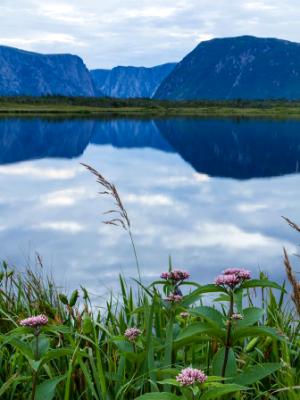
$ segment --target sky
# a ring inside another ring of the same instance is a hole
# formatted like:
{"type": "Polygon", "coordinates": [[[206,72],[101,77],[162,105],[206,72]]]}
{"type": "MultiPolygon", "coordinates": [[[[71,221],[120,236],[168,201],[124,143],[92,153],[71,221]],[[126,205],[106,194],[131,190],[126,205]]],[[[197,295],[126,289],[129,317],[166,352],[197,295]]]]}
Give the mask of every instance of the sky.
{"type": "Polygon", "coordinates": [[[119,65],[152,66],[168,62],[179,61],[201,41],[217,37],[224,37],[248,34],[263,37],[276,37],[300,42],[300,0],[154,0],[45,0],[0,0],[0,44],[43,53],[70,53],[80,55],[89,68],[109,68],[119,65]]]}

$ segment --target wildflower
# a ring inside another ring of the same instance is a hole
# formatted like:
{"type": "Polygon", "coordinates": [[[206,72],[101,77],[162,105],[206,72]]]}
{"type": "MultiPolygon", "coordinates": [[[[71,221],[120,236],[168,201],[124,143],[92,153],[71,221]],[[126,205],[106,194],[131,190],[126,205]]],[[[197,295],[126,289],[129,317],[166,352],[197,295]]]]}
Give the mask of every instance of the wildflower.
{"type": "Polygon", "coordinates": [[[179,270],[175,270],[168,272],[163,272],[160,276],[161,278],[166,280],[170,280],[174,282],[179,282],[187,279],[191,276],[190,275],[188,272],[181,270],[177,269],[179,270]]]}
{"type": "Polygon", "coordinates": [[[135,327],[131,328],[127,328],[124,334],[125,337],[131,342],[135,342],[138,336],[140,336],[142,332],[141,331],[141,330],[135,327]]]}
{"type": "Polygon", "coordinates": [[[244,318],[241,314],[235,313],[233,314],[232,314],[231,318],[234,320],[243,320],[244,318]]]}
{"type": "Polygon", "coordinates": [[[239,277],[244,280],[250,279],[251,277],[251,272],[248,270],[241,268],[229,268],[223,271],[224,276],[225,275],[235,275],[239,277]]]}
{"type": "Polygon", "coordinates": [[[231,268],[224,270],[222,275],[217,276],[215,280],[215,284],[221,286],[228,286],[232,289],[244,281],[250,279],[251,275],[250,271],[246,270],[247,269],[234,268],[231,268]]]}
{"type": "Polygon", "coordinates": [[[168,296],[167,296],[166,300],[172,303],[177,303],[181,301],[183,297],[183,296],[176,294],[173,293],[171,294],[168,296]]]}
{"type": "Polygon", "coordinates": [[[169,278],[169,273],[168,272],[164,272],[159,276],[163,279],[168,280],[169,278]]]}
{"type": "Polygon", "coordinates": [[[30,317],[20,321],[20,325],[22,326],[33,327],[38,327],[46,325],[48,322],[48,317],[42,314],[41,315],[35,316],[30,317]]]}
{"type": "Polygon", "coordinates": [[[196,383],[203,383],[207,380],[207,376],[206,375],[203,371],[189,367],[182,370],[180,374],[176,377],[177,382],[178,382],[183,386],[188,386],[193,385],[196,383]]]}
{"type": "Polygon", "coordinates": [[[189,313],[187,312],[181,312],[180,315],[180,317],[184,318],[188,318],[189,317],[189,313]]]}

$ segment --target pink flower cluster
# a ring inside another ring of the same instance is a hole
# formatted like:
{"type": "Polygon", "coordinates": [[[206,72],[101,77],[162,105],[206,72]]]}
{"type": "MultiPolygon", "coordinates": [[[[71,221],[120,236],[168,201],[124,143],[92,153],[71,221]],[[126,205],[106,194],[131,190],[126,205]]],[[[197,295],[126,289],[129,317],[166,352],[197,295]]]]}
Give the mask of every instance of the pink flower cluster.
{"type": "Polygon", "coordinates": [[[42,315],[34,316],[30,317],[20,321],[20,325],[22,326],[33,327],[38,327],[46,325],[48,322],[48,317],[44,315],[40,314],[42,315]]]}
{"type": "Polygon", "coordinates": [[[174,282],[179,282],[187,279],[191,276],[190,275],[188,272],[181,270],[177,269],[179,270],[175,270],[168,272],[163,272],[160,276],[161,278],[166,280],[170,280],[174,282]]]}
{"type": "Polygon", "coordinates": [[[140,336],[142,332],[141,331],[141,330],[135,327],[131,328],[127,328],[124,334],[125,337],[131,342],[135,342],[138,336],[140,336]]]}
{"type": "Polygon", "coordinates": [[[187,312],[181,312],[180,315],[182,318],[188,318],[190,314],[187,312]]]}
{"type": "Polygon", "coordinates": [[[172,293],[168,296],[167,296],[166,300],[172,303],[176,303],[180,302],[183,298],[183,296],[176,294],[172,293]]]}
{"type": "Polygon", "coordinates": [[[183,386],[188,386],[193,385],[196,383],[203,383],[207,380],[207,376],[206,375],[203,371],[189,367],[182,370],[180,374],[176,377],[177,382],[178,382],[183,386]]]}
{"type": "Polygon", "coordinates": [[[244,319],[243,315],[242,315],[238,313],[234,313],[233,315],[232,313],[231,319],[234,320],[242,320],[244,319]]]}
{"type": "Polygon", "coordinates": [[[214,280],[216,285],[225,286],[230,286],[228,287],[233,288],[235,287],[244,281],[250,279],[251,275],[250,271],[246,270],[247,269],[234,268],[230,268],[225,270],[224,270],[222,275],[216,276],[218,277],[214,280]]]}

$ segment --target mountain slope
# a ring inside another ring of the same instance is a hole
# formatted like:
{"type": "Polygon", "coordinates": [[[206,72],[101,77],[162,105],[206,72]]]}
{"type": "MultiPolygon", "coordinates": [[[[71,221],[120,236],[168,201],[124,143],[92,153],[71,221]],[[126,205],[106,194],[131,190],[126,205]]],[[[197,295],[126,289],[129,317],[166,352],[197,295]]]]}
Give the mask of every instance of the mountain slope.
{"type": "Polygon", "coordinates": [[[125,98],[148,98],[152,97],[158,87],[165,77],[172,71],[176,64],[174,63],[169,63],[150,68],[142,67],[120,66],[116,67],[111,70],[98,69],[90,71],[97,96],[103,94],[110,97],[125,98]]]}
{"type": "Polygon", "coordinates": [[[0,95],[33,95],[31,96],[50,95],[83,96],[94,96],[94,91],[92,81],[88,70],[80,57],[67,54],[61,54],[45,55],[21,50],[4,46],[0,46],[0,95]]]}
{"type": "Polygon", "coordinates": [[[201,43],[179,63],[167,78],[161,84],[154,97],[160,99],[233,99],[237,98],[256,99],[282,98],[289,99],[300,99],[300,44],[278,39],[260,38],[249,36],[231,38],[215,39],[201,43]]]}

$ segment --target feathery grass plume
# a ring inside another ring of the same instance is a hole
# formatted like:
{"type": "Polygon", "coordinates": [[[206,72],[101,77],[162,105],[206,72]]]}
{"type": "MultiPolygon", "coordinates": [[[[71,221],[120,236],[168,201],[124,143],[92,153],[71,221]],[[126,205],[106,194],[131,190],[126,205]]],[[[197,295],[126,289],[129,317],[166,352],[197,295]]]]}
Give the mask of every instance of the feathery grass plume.
{"type": "Polygon", "coordinates": [[[119,194],[114,184],[110,182],[100,173],[95,169],[89,165],[84,163],[80,163],[90,172],[97,177],[97,181],[105,190],[98,193],[102,195],[107,195],[114,199],[115,203],[116,209],[112,209],[107,211],[103,213],[104,215],[111,214],[117,215],[118,216],[107,220],[103,221],[104,224],[113,225],[120,227],[127,231],[129,236],[134,255],[138,273],[139,280],[141,283],[141,277],[139,263],[131,229],[131,225],[129,217],[127,212],[122,202],[119,194]]]}
{"type": "Polygon", "coordinates": [[[282,217],[289,225],[291,227],[295,230],[299,232],[300,234],[300,227],[295,223],[289,219],[283,216],[282,217]]]}
{"type": "Polygon", "coordinates": [[[292,298],[295,304],[298,313],[300,316],[300,282],[298,282],[295,276],[291,265],[289,259],[287,252],[285,248],[283,248],[284,254],[284,263],[288,279],[293,289],[293,293],[292,298]]]}

